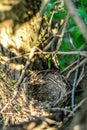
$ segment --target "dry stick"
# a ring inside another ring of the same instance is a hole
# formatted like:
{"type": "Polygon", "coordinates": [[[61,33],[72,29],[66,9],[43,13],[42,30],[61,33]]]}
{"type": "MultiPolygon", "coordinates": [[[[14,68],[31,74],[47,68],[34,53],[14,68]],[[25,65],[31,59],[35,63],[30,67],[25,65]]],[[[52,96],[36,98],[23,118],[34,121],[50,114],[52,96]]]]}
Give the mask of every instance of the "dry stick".
{"type": "Polygon", "coordinates": [[[46,6],[50,1],[51,0],[43,0],[40,10],[40,17],[42,17],[44,10],[46,6]]]}
{"type": "Polygon", "coordinates": [[[67,112],[71,113],[72,111],[65,108],[55,107],[51,108],[45,108],[45,110],[54,112],[58,110],[60,111],[67,112]]]}
{"type": "Polygon", "coordinates": [[[73,55],[77,54],[82,56],[87,57],[87,51],[77,51],[65,52],[61,51],[55,52],[57,51],[49,52],[39,51],[41,52],[35,52],[35,54],[45,54],[50,55],[54,54],[67,55],[65,54],[69,55],[73,55]]]}
{"type": "MultiPolygon", "coordinates": [[[[68,54],[66,55],[73,55],[78,54],[82,56],[87,57],[87,51],[77,51],[65,52],[61,51],[55,52],[56,51],[50,52],[46,52],[39,49],[38,48],[39,52],[34,52],[35,56],[37,54],[42,54],[46,55],[44,54],[50,55],[55,54],[64,55],[68,54]]],[[[24,56],[27,56],[31,53],[25,53],[25,54],[13,57],[6,61],[7,63],[12,60],[17,59],[24,56]]],[[[36,48],[37,48],[37,47],[36,46],[36,48]]],[[[47,49],[46,48],[46,50],[47,50],[47,49]]],[[[3,58],[3,60],[4,60],[4,59],[3,58]]]]}
{"type": "Polygon", "coordinates": [[[46,6],[50,1],[51,0],[43,0],[40,10],[38,18],[38,27],[36,35],[35,44],[38,39],[38,35],[39,37],[40,30],[42,19],[43,13],[46,6]]]}
{"type": "Polygon", "coordinates": [[[87,101],[87,98],[84,98],[84,99],[80,101],[80,102],[73,110],[68,116],[65,120],[66,121],[68,121],[70,118],[71,117],[73,116],[74,112],[76,112],[77,109],[82,106],[85,101],[87,101]]]}
{"type": "Polygon", "coordinates": [[[65,21],[64,26],[62,30],[61,36],[58,41],[56,49],[56,53],[58,51],[62,42],[62,41],[65,31],[68,21],[69,17],[69,14],[67,14],[65,21]]]}
{"type": "Polygon", "coordinates": [[[70,14],[79,28],[82,34],[86,41],[87,41],[87,27],[84,23],[82,19],[80,17],[78,13],[77,13],[73,3],[71,0],[64,0],[70,14]]]}
{"type": "MultiPolygon", "coordinates": [[[[17,59],[21,57],[28,56],[30,55],[30,52],[26,53],[21,55],[15,56],[7,60],[6,63],[10,62],[12,60],[17,59]]],[[[37,50],[40,52],[42,52],[41,49],[40,50],[37,46],[36,49],[37,50]]],[[[1,57],[3,61],[5,59],[1,57]]],[[[35,54],[35,53],[34,52],[34,54],[35,54]]]]}
{"type": "MultiPolygon", "coordinates": [[[[44,51],[45,51],[50,48],[51,45],[55,43],[54,42],[58,36],[59,38],[64,36],[61,34],[57,34],[55,35],[54,35],[53,39],[47,44],[43,50],[44,51]]],[[[48,25],[51,25],[53,14],[54,16],[54,12],[53,12],[49,21],[48,25]]],[[[59,1],[55,3],[60,3],[60,1],[59,1]]],[[[48,29],[49,29],[49,28],[48,27],[48,29]]]]}
{"type": "MultiPolygon", "coordinates": [[[[67,71],[72,67],[79,61],[77,60],[71,64],[64,69],[64,70],[60,72],[62,74],[67,71]]],[[[81,61],[83,59],[81,56],[81,61]]]]}
{"type": "MultiPolygon", "coordinates": [[[[65,20],[64,26],[62,30],[62,32],[59,38],[57,43],[55,52],[54,53],[53,60],[57,68],[58,66],[58,61],[55,59],[57,59],[56,52],[58,52],[59,49],[62,42],[62,41],[66,27],[67,23],[68,23],[69,15],[68,13],[65,20]]],[[[58,36],[55,36],[55,37],[52,42],[49,43],[48,46],[47,46],[43,49],[46,50],[54,41],[58,36]]]]}
{"type": "Polygon", "coordinates": [[[43,50],[44,51],[45,51],[50,48],[50,47],[54,42],[57,37],[61,37],[59,36],[54,36],[54,37],[43,50]]]}
{"type": "Polygon", "coordinates": [[[48,33],[52,31],[51,30],[52,19],[54,15],[54,11],[53,11],[49,20],[48,25],[48,33]]]}
{"type": "Polygon", "coordinates": [[[66,77],[69,78],[69,77],[73,71],[74,71],[81,66],[87,61],[87,58],[86,58],[80,62],[78,66],[77,64],[73,69],[70,70],[66,77]]]}
{"type": "Polygon", "coordinates": [[[85,75],[84,74],[84,68],[85,64],[84,64],[81,71],[80,75],[77,81],[76,86],[76,88],[85,75]]]}
{"type": "MultiPolygon", "coordinates": [[[[75,93],[77,80],[79,70],[79,66],[76,70],[74,79],[72,92],[72,111],[74,109],[74,105],[75,101],[74,102],[75,98],[75,93]]],[[[80,60],[80,56],[78,56],[78,60],[77,65],[79,65],[80,60]]]]}
{"type": "Polygon", "coordinates": [[[25,66],[19,79],[17,83],[16,88],[18,88],[19,87],[21,82],[22,82],[25,72],[30,63],[32,58],[34,55],[35,49],[37,48],[33,47],[29,56],[29,58],[26,62],[25,66]]]}

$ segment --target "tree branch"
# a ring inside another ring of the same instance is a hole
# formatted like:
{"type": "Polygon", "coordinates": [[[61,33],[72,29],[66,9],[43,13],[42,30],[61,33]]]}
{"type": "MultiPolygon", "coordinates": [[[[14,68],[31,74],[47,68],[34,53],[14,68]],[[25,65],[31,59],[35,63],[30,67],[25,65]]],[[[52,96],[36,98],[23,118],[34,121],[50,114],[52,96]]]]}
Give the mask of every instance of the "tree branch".
{"type": "Polygon", "coordinates": [[[84,23],[82,19],[80,17],[78,13],[77,13],[73,3],[71,0],[64,0],[65,2],[66,7],[67,6],[69,12],[76,24],[79,28],[82,34],[86,41],[87,41],[87,27],[84,23]]]}

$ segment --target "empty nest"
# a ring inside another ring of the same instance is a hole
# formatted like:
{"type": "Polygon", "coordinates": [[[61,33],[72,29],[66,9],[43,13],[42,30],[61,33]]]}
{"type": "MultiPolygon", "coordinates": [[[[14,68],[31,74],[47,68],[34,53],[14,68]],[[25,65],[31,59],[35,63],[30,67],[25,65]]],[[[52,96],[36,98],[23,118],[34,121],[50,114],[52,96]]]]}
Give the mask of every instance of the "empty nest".
{"type": "MultiPolygon", "coordinates": [[[[68,98],[68,94],[71,88],[71,87],[66,78],[60,74],[59,73],[58,71],[52,70],[44,71],[37,71],[30,74],[26,74],[21,84],[20,83],[20,88],[18,91],[16,88],[12,86],[12,81],[9,85],[4,83],[6,82],[4,80],[3,84],[0,80],[0,87],[1,91],[0,96],[1,101],[0,105],[1,113],[5,127],[11,124],[17,124],[28,121],[34,119],[36,119],[36,117],[43,117],[48,116],[53,114],[52,111],[48,111],[52,108],[58,107],[62,107],[64,102],[66,102],[68,98]],[[5,107],[12,98],[14,94],[15,91],[15,94],[17,90],[17,95],[10,103],[7,107],[5,107]],[[11,87],[7,87],[10,86],[11,84],[11,87]],[[3,109],[4,108],[6,109],[3,109]]],[[[5,78],[6,80],[8,79],[6,78],[5,78]]]]}

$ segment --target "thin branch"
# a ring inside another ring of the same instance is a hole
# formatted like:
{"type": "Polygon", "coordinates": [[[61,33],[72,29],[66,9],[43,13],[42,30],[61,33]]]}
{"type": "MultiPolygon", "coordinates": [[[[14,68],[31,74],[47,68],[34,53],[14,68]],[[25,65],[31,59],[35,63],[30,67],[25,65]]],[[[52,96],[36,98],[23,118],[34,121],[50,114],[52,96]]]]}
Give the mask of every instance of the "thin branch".
{"type": "Polygon", "coordinates": [[[36,35],[36,38],[34,42],[36,43],[37,42],[40,31],[42,19],[43,13],[46,6],[50,1],[51,0],[43,0],[40,10],[39,15],[37,20],[38,22],[38,27],[36,35]]]}
{"type": "Polygon", "coordinates": [[[80,75],[77,81],[76,86],[76,88],[81,81],[85,75],[84,74],[84,70],[85,72],[84,68],[85,64],[84,64],[81,71],[80,75]]]}
{"type": "MultiPolygon", "coordinates": [[[[62,71],[61,70],[61,74],[65,73],[67,71],[71,69],[69,68],[71,68],[79,61],[77,60],[68,66],[62,71]]],[[[81,61],[83,58],[84,57],[81,57],[81,61]]]]}
{"type": "Polygon", "coordinates": [[[77,54],[82,56],[87,57],[87,51],[77,51],[65,52],[61,51],[55,52],[57,51],[49,52],[39,51],[41,52],[35,52],[35,54],[45,54],[50,55],[54,54],[67,55],[65,54],[70,55],[76,55],[77,54]]]}
{"type": "Polygon", "coordinates": [[[71,117],[73,116],[74,112],[76,112],[78,108],[82,106],[85,101],[87,101],[87,98],[84,98],[84,99],[80,101],[80,102],[73,110],[68,116],[65,120],[66,121],[68,121],[70,118],[71,117]]]}
{"type": "Polygon", "coordinates": [[[48,50],[53,43],[54,45],[54,41],[55,41],[57,37],[58,37],[60,36],[56,36],[46,45],[48,46],[44,46],[46,47],[42,50],[44,51],[48,50]]]}
{"type": "Polygon", "coordinates": [[[69,17],[69,13],[68,13],[65,20],[64,26],[62,30],[61,36],[58,41],[56,49],[57,53],[61,45],[62,41],[65,31],[68,21],[69,17]]]}
{"type": "Polygon", "coordinates": [[[64,108],[55,107],[51,108],[45,108],[45,110],[52,111],[52,112],[59,111],[67,112],[71,113],[73,111],[66,109],[68,108],[64,108]]]}
{"type": "Polygon", "coordinates": [[[78,68],[83,65],[83,64],[87,62],[87,58],[83,59],[79,64],[80,65],[76,65],[73,69],[70,70],[66,77],[67,77],[68,79],[71,74],[73,72],[78,68]]]}
{"type": "MultiPolygon", "coordinates": [[[[39,49],[38,48],[39,52],[34,52],[35,55],[39,54],[39,55],[43,54],[44,55],[51,55],[55,54],[62,55],[74,55],[78,54],[82,56],[87,57],[87,51],[77,51],[65,52],[61,51],[55,52],[56,51],[50,52],[46,52],[39,49]]],[[[29,56],[30,52],[29,53],[25,53],[25,54],[13,57],[6,61],[6,63],[10,62],[12,60],[17,59],[24,56],[29,56]]],[[[36,48],[37,48],[37,47],[36,46],[36,48]]],[[[71,64],[71,66],[72,66],[72,65],[71,64]]],[[[62,73],[63,73],[63,72],[62,71],[62,73]]]]}
{"type": "Polygon", "coordinates": [[[23,69],[20,77],[17,83],[16,87],[17,89],[20,85],[20,84],[22,81],[27,68],[29,65],[33,56],[34,56],[34,52],[36,48],[34,47],[33,47],[30,53],[29,58],[26,62],[24,69],[23,69]]]}
{"type": "Polygon", "coordinates": [[[76,12],[76,8],[74,6],[73,2],[70,0],[66,1],[68,0],[64,0],[70,14],[74,20],[76,24],[79,28],[82,34],[86,41],[87,41],[87,27],[83,21],[80,17],[78,13],[76,12]]]}
{"type": "MultiPolygon", "coordinates": [[[[75,98],[75,93],[77,80],[78,76],[79,68],[77,68],[75,74],[73,85],[72,94],[72,98],[71,96],[72,100],[72,111],[74,109],[74,105],[75,101],[74,102],[75,98]]],[[[78,56],[78,60],[77,65],[79,65],[80,61],[80,56],[78,56]]]]}

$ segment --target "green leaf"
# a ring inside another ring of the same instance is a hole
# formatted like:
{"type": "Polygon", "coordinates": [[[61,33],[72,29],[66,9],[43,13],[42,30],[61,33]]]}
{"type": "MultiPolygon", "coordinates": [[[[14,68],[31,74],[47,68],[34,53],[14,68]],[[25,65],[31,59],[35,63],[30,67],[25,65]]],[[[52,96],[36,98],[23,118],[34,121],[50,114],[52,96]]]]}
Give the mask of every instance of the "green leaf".
{"type": "Polygon", "coordinates": [[[69,31],[71,33],[73,40],[75,46],[78,50],[83,48],[85,41],[85,40],[82,35],[78,27],[76,26],[74,26],[70,28],[69,31]]]}
{"type": "Polygon", "coordinates": [[[19,107],[18,110],[19,114],[20,113],[22,112],[22,108],[19,107]]]}
{"type": "Polygon", "coordinates": [[[51,3],[50,2],[47,6],[47,10],[51,10],[52,9],[54,5],[51,3]]]}
{"type": "Polygon", "coordinates": [[[67,31],[73,33],[76,29],[77,27],[78,26],[74,26],[70,27],[71,28],[67,31]]]}
{"type": "Polygon", "coordinates": [[[75,39],[76,42],[77,40],[81,35],[81,33],[79,29],[77,28],[79,27],[75,27],[73,33],[73,35],[75,39]]]}
{"type": "Polygon", "coordinates": [[[76,41],[74,38],[73,42],[74,40],[74,44],[77,49],[77,50],[81,50],[85,44],[85,40],[81,34],[77,39],[76,41]]]}
{"type": "Polygon", "coordinates": [[[70,17],[69,22],[70,26],[75,26],[75,23],[73,19],[71,18],[70,17]]]}
{"type": "Polygon", "coordinates": [[[83,20],[87,15],[85,11],[80,9],[77,9],[77,11],[80,15],[83,20]]]}
{"type": "Polygon", "coordinates": [[[50,69],[51,68],[52,58],[50,56],[48,59],[48,68],[50,69]]]}
{"type": "Polygon", "coordinates": [[[70,46],[68,37],[64,37],[61,45],[60,48],[61,51],[69,51],[70,50],[70,46]]]}
{"type": "Polygon", "coordinates": [[[65,63],[63,59],[59,59],[58,62],[59,60],[60,69],[62,70],[66,67],[65,64],[65,63]]]}

